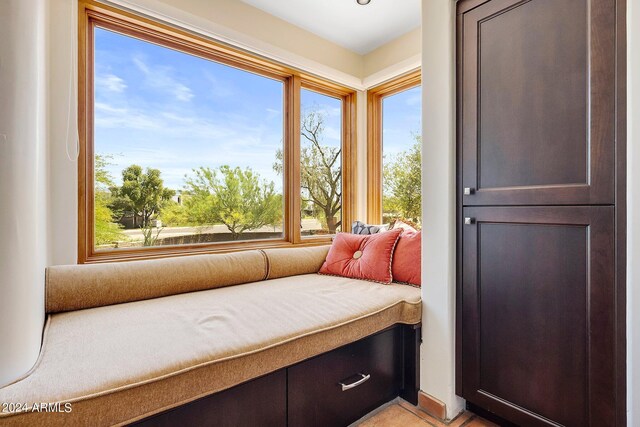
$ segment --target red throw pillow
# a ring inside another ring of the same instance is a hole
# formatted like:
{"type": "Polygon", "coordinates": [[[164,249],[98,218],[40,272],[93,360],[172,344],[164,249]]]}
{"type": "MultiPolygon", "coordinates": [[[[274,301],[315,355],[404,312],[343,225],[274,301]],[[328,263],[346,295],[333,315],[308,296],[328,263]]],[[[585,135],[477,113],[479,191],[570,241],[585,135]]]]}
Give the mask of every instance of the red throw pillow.
{"type": "Polygon", "coordinates": [[[392,230],[387,232],[369,235],[360,235],[345,233],[337,234],[328,253],[326,260],[320,270],[320,274],[336,275],[351,278],[369,280],[387,284],[391,283],[392,279],[391,266],[391,261],[394,249],[402,230],[392,230]]]}
{"type": "Polygon", "coordinates": [[[397,243],[393,257],[392,268],[393,280],[396,282],[406,283],[418,286],[421,286],[421,231],[415,232],[405,232],[400,237],[397,243]]]}

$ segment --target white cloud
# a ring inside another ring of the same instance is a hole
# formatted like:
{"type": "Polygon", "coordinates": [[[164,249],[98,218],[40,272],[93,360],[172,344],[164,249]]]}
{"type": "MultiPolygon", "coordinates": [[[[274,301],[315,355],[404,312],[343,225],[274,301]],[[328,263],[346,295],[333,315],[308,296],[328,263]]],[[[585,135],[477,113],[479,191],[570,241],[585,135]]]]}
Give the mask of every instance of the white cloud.
{"type": "Polygon", "coordinates": [[[98,128],[124,128],[146,130],[160,130],[165,125],[158,119],[136,111],[132,111],[127,108],[117,108],[105,103],[96,102],[94,105],[95,113],[95,126],[98,128]]]}
{"type": "Polygon", "coordinates": [[[155,67],[152,69],[145,63],[142,56],[138,55],[133,57],[132,60],[138,69],[145,75],[146,81],[151,87],[166,91],[174,96],[181,101],[188,102],[195,96],[189,87],[178,81],[171,76],[172,69],[171,67],[163,66],[155,67]]]}
{"type": "MultiPolygon", "coordinates": [[[[118,182],[123,168],[133,164],[161,169],[166,186],[177,189],[184,185],[184,174],[191,172],[192,167],[207,166],[214,168],[224,164],[243,167],[250,166],[265,179],[275,182],[277,187],[281,187],[282,178],[273,171],[272,167],[277,149],[282,147],[282,135],[278,129],[264,122],[271,116],[281,116],[283,112],[265,108],[263,113],[241,113],[233,109],[220,111],[199,107],[193,104],[177,103],[170,97],[160,100],[136,96],[133,86],[127,91],[133,96],[122,97],[106,91],[96,101],[94,106],[96,137],[96,149],[103,153],[120,153],[108,169],[118,182]]],[[[136,58],[136,67],[143,75],[142,84],[177,96],[171,82],[179,84],[172,76],[170,67],[161,67],[160,76],[151,76],[159,70],[141,58],[136,58]]]]}
{"type": "MultiPolygon", "coordinates": [[[[107,103],[95,102],[95,128],[110,129],[119,129],[142,130],[151,134],[156,133],[160,135],[162,139],[167,138],[175,138],[205,140],[228,138],[234,137],[238,131],[228,123],[215,123],[205,118],[194,116],[176,114],[172,112],[158,111],[152,111],[148,112],[133,108],[125,107],[115,107],[107,103]]],[[[235,143],[242,145],[247,143],[243,140],[235,143]]],[[[248,131],[247,127],[241,127],[242,131],[248,131]]],[[[252,136],[245,136],[249,140],[252,136]]]]}
{"type": "Polygon", "coordinates": [[[97,88],[107,90],[107,91],[120,93],[124,91],[127,87],[127,86],[123,79],[113,74],[108,74],[104,75],[100,75],[96,76],[95,80],[95,84],[97,88]]]}
{"type": "MultiPolygon", "coordinates": [[[[272,165],[275,160],[275,149],[270,147],[258,146],[249,151],[242,148],[237,144],[239,139],[226,140],[224,146],[214,145],[207,147],[194,148],[188,143],[178,155],[175,150],[167,150],[161,146],[156,148],[148,144],[145,140],[133,137],[130,142],[132,147],[124,150],[120,155],[113,158],[109,170],[115,178],[116,183],[120,184],[122,170],[132,164],[137,164],[145,168],[149,167],[161,169],[162,177],[168,187],[175,189],[183,188],[185,175],[193,175],[192,169],[202,166],[216,168],[222,165],[238,166],[242,168],[251,167],[254,171],[259,173],[262,179],[274,182],[279,189],[282,184],[282,177],[272,170],[272,165]]],[[[104,148],[101,152],[105,152],[104,148]]]]}
{"type": "MultiPolygon", "coordinates": [[[[229,140],[233,139],[235,145],[244,147],[265,144],[265,133],[271,130],[253,121],[247,116],[229,112],[220,113],[213,115],[206,114],[202,115],[198,112],[185,110],[179,113],[172,111],[153,110],[144,106],[137,108],[129,106],[115,106],[106,102],[95,102],[95,126],[99,129],[121,129],[140,130],[161,133],[163,138],[177,137],[203,140],[222,139],[229,140]]],[[[283,135],[269,135],[270,139],[280,140],[283,135]]]]}

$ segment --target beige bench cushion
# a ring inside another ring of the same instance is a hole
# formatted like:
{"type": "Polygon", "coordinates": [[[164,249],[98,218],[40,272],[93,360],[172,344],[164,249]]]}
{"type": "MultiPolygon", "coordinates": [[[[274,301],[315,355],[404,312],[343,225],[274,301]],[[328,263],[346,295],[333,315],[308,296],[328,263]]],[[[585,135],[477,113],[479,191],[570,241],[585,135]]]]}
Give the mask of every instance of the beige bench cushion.
{"type": "Polygon", "coordinates": [[[382,285],[358,280],[309,274],[142,301],[50,315],[40,358],[33,370],[23,379],[0,390],[0,402],[73,402],[73,411],[67,414],[27,413],[12,416],[0,415],[0,425],[81,425],[92,426],[124,424],[233,386],[354,341],[398,323],[413,324],[421,322],[420,290],[406,285],[382,285]]]}

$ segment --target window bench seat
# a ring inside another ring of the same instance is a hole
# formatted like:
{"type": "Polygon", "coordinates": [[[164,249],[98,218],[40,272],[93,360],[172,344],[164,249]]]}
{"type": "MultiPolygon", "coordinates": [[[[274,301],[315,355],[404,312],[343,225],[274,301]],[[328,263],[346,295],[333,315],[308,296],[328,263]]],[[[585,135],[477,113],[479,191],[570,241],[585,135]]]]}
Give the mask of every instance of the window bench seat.
{"type": "MultiPolygon", "coordinates": [[[[71,413],[30,412],[0,415],[0,425],[123,425],[240,384],[356,341],[397,324],[418,324],[421,319],[420,290],[406,285],[386,285],[313,273],[286,275],[286,264],[291,264],[289,272],[318,269],[326,251],[325,247],[309,249],[282,249],[223,255],[202,255],[200,261],[206,270],[206,260],[237,262],[262,262],[255,271],[265,272],[259,280],[205,290],[185,289],[184,283],[199,281],[188,276],[199,273],[190,269],[199,263],[191,259],[170,260],[175,266],[192,263],[179,273],[167,266],[167,260],[139,261],[115,265],[69,266],[63,270],[49,269],[47,278],[48,314],[41,354],[34,368],[20,380],[0,389],[0,401],[17,403],[54,402],[72,403],[71,413]],[[162,273],[187,275],[178,295],[156,296],[152,292],[167,293],[162,273]],[[158,288],[137,289],[135,279],[145,281],[157,277],[158,288]],[[130,287],[132,302],[119,301],[126,287],[130,287]],[[85,308],[78,299],[84,295],[96,307],[85,308]],[[84,275],[91,275],[89,284],[81,284],[84,275]],[[305,261],[298,262],[293,254],[303,256],[305,261]],[[113,269],[115,278],[110,278],[108,269],[113,269]],[[141,294],[148,294],[149,299],[139,299],[141,294]],[[129,275],[133,280],[123,281],[129,275]]],[[[214,267],[211,283],[216,284],[214,267]]],[[[256,269],[254,264],[244,270],[256,269]]]]}

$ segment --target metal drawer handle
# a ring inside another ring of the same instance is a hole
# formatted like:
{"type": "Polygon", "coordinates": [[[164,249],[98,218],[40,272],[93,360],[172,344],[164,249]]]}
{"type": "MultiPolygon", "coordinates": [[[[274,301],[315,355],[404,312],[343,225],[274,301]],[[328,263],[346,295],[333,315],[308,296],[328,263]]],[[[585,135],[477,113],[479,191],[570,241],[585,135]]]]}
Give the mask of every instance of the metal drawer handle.
{"type": "Polygon", "coordinates": [[[346,391],[350,389],[354,388],[362,384],[368,380],[370,379],[371,375],[369,374],[366,375],[362,373],[357,374],[362,378],[350,384],[344,384],[343,382],[339,382],[340,386],[341,384],[342,391],[346,391]]]}

